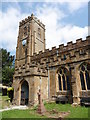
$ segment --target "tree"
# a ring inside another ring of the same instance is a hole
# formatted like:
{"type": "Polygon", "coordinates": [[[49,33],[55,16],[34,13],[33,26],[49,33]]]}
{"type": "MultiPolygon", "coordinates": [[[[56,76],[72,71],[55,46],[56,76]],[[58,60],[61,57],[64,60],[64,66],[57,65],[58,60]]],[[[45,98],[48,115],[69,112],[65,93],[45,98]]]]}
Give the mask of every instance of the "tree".
{"type": "Polygon", "coordinates": [[[13,64],[14,60],[14,56],[10,55],[10,52],[6,52],[8,51],[5,49],[1,49],[2,55],[2,83],[5,85],[11,86],[13,81],[14,68],[13,64]]]}

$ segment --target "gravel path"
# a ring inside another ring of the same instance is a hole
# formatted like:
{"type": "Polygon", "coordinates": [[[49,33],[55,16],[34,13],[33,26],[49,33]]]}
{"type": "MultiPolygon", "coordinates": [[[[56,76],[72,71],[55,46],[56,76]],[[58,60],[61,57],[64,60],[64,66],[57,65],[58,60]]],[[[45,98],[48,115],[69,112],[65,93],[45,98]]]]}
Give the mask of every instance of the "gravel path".
{"type": "Polygon", "coordinates": [[[11,106],[10,108],[2,109],[0,109],[0,113],[1,112],[9,110],[18,109],[23,110],[24,109],[28,109],[28,107],[26,106],[11,106]]]}

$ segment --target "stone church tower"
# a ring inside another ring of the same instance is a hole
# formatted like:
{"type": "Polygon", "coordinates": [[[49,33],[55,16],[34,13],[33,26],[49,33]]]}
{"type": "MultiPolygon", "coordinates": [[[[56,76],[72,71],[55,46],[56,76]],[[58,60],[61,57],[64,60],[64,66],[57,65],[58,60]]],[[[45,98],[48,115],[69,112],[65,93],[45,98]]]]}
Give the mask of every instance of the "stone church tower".
{"type": "Polygon", "coordinates": [[[90,36],[86,36],[86,40],[82,40],[82,38],[76,40],[76,43],[70,42],[69,41],[65,47],[64,44],[59,45],[59,47],[54,46],[51,50],[47,49],[45,49],[45,25],[42,23],[32,14],[32,15],[24,20],[21,21],[19,25],[19,32],[16,50],[15,71],[13,78],[14,96],[13,103],[17,105],[23,104],[33,105],[38,103],[38,97],[37,93],[40,88],[43,100],[51,100],[54,98],[55,101],[60,100],[57,102],[67,102],[71,103],[80,104],[81,102],[85,103],[85,101],[89,101],[90,99],[90,36]]]}
{"type": "Polygon", "coordinates": [[[43,51],[44,53],[45,49],[45,25],[43,24],[32,14],[31,17],[26,18],[26,19],[21,21],[19,25],[19,30],[18,41],[16,51],[16,57],[15,66],[18,66],[23,64],[30,63],[30,59],[32,55],[33,56],[34,53],[39,53],[39,51],[43,51]]]}
{"type": "Polygon", "coordinates": [[[41,86],[46,88],[46,90],[42,90],[43,94],[43,98],[47,99],[48,96],[47,95],[48,90],[47,81],[47,76],[45,72],[42,74],[39,67],[31,63],[31,57],[36,53],[37,55],[40,51],[44,52],[45,50],[45,25],[42,23],[32,14],[32,15],[27,18],[19,23],[19,32],[17,44],[16,51],[15,69],[14,80],[13,79],[14,95],[14,103],[18,105],[23,104],[23,101],[27,102],[25,104],[32,104],[37,103],[37,93],[41,86]],[[25,97],[26,101],[24,99],[25,97]],[[44,85],[41,85],[42,84],[44,85]]]}

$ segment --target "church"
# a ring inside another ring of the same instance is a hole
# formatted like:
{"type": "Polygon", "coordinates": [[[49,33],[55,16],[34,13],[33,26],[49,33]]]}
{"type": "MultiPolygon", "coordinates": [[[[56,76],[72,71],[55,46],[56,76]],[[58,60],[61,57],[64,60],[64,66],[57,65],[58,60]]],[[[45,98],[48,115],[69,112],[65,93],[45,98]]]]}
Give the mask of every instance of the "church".
{"type": "Polygon", "coordinates": [[[38,103],[38,96],[37,94],[40,88],[43,101],[51,101],[53,100],[57,102],[63,102],[68,103],[80,105],[82,100],[84,103],[86,99],[86,101],[90,100],[90,36],[87,36],[85,40],[82,40],[82,38],[76,40],[76,44],[71,41],[66,44],[68,45],[61,44],[57,49],[54,45],[51,50],[47,49],[46,50],[45,29],[45,25],[37,18],[32,14],[23,20],[19,23],[19,30],[18,34],[16,51],[15,68],[15,72],[13,78],[14,95],[13,104],[18,105],[30,105],[28,106],[34,105],[38,103]]]}

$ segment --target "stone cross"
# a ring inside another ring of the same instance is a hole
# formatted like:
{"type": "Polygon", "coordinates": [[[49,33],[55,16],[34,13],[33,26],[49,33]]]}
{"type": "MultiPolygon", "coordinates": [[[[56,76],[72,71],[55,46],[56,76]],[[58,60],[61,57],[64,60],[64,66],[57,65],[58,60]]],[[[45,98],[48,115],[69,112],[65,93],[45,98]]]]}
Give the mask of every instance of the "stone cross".
{"type": "Polygon", "coordinates": [[[38,105],[37,112],[40,114],[42,114],[46,112],[46,110],[42,101],[41,96],[41,91],[40,88],[38,94],[37,92],[38,96],[38,100],[39,104],[38,105]]]}
{"type": "Polygon", "coordinates": [[[39,92],[36,94],[38,94],[38,98],[39,104],[41,104],[41,100],[42,102],[41,97],[41,90],[39,88],[39,92]]]}

